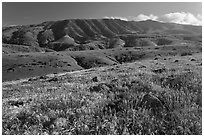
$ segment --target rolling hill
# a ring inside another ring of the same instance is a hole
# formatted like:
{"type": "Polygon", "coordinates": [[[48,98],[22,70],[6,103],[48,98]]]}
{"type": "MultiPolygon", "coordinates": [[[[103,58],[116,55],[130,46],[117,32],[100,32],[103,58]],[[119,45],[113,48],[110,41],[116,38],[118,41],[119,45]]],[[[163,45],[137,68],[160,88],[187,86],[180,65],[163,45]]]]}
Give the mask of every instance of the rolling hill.
{"type": "Polygon", "coordinates": [[[200,52],[202,51],[201,43],[202,41],[201,26],[182,25],[170,23],[163,23],[150,20],[137,22],[133,21],[124,21],[117,19],[71,19],[67,20],[44,22],[40,24],[36,24],[20,26],[3,27],[2,33],[3,41],[2,49],[3,55],[2,59],[3,81],[14,80],[21,78],[25,78],[33,76],[37,76],[46,74],[63,72],[86,69],[108,65],[114,65],[121,64],[125,62],[132,62],[149,58],[155,58],[158,56],[164,57],[178,55],[185,53],[190,54],[200,52]]]}
{"type": "Polygon", "coordinates": [[[2,134],[9,135],[113,135],[202,135],[202,35],[201,26],[182,25],[170,23],[163,23],[150,20],[138,22],[130,21],[124,21],[116,19],[69,19],[71,20],[53,21],[30,25],[6,27],[3,28],[2,65],[2,134]]]}
{"type": "MultiPolygon", "coordinates": [[[[125,46],[124,45],[129,46],[129,42],[134,44],[132,45],[141,46],[141,45],[136,44],[140,38],[144,38],[158,42],[160,38],[167,39],[178,40],[192,40],[201,41],[202,26],[183,25],[171,23],[163,23],[155,21],[149,20],[137,22],[133,21],[124,21],[117,19],[67,19],[69,20],[54,21],[50,21],[39,24],[35,24],[22,26],[18,26],[4,27],[2,31],[2,35],[3,43],[8,44],[23,45],[27,46],[48,48],[56,51],[73,50],[79,50],[102,49],[125,46]],[[114,40],[117,40],[115,45],[114,40]],[[102,41],[99,45],[99,41],[102,41]]],[[[143,43],[142,41],[138,43],[143,43]]],[[[148,43],[152,42],[145,42],[148,43]]],[[[141,40],[144,41],[144,39],[141,40]]]]}

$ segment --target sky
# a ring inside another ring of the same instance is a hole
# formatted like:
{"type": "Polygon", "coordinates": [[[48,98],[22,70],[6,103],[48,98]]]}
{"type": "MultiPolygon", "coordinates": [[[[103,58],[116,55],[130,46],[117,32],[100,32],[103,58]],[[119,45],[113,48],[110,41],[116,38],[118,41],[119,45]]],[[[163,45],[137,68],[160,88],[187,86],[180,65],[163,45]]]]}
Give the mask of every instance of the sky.
{"type": "Polygon", "coordinates": [[[202,3],[200,2],[156,2],[122,2],[77,2],[75,3],[67,2],[17,2],[2,2],[2,26],[19,25],[34,24],[41,23],[45,21],[54,21],[68,19],[74,19],[79,18],[83,19],[98,18],[115,18],[128,21],[131,20],[138,21],[150,19],[162,22],[170,22],[182,24],[201,25],[202,23],[202,3]]]}

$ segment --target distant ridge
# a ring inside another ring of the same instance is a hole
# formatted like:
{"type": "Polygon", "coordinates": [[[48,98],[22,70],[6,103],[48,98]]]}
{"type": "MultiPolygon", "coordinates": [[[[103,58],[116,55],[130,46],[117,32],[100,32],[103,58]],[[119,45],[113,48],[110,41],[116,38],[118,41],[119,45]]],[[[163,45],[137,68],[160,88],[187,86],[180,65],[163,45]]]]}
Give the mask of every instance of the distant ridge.
{"type": "Polygon", "coordinates": [[[53,21],[49,21],[37,24],[18,26],[3,27],[2,34],[3,39],[3,43],[8,44],[13,44],[30,46],[49,47],[50,44],[62,42],[62,43],[81,44],[85,43],[90,40],[101,40],[113,38],[123,35],[155,34],[168,35],[174,34],[193,35],[202,35],[202,27],[200,26],[184,25],[172,23],[163,23],[151,20],[142,21],[138,22],[132,21],[125,21],[118,19],[69,19],[67,20],[53,21]]]}

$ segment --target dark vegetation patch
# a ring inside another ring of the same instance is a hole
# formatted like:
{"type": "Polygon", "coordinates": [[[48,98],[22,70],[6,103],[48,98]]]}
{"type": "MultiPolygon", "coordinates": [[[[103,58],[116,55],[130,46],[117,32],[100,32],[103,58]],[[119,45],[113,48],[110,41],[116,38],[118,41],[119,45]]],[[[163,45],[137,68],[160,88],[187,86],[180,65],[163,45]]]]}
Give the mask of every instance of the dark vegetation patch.
{"type": "Polygon", "coordinates": [[[188,56],[193,54],[189,52],[188,52],[183,52],[182,51],[181,56],[188,56]]]}
{"type": "Polygon", "coordinates": [[[157,45],[168,45],[172,44],[173,41],[169,39],[161,38],[159,39],[157,39],[157,45]]]}

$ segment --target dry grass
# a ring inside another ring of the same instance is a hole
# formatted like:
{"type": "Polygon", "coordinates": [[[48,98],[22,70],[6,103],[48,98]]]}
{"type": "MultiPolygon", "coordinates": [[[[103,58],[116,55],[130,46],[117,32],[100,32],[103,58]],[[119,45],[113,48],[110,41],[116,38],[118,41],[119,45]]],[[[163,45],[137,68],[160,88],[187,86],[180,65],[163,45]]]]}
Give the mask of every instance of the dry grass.
{"type": "Polygon", "coordinates": [[[173,135],[202,135],[202,86],[201,82],[202,77],[201,72],[202,66],[197,65],[201,62],[201,53],[193,56],[176,56],[166,60],[161,59],[157,60],[143,60],[142,62],[128,63],[120,65],[91,69],[57,76],[57,81],[49,82],[46,80],[3,84],[3,90],[2,127],[4,135],[29,134],[41,135],[48,134],[63,134],[74,135],[78,134],[105,135],[109,134],[114,135],[120,135],[118,134],[129,135],[135,134],[144,135],[166,134],[173,135]],[[170,110],[161,112],[160,115],[153,115],[151,110],[140,109],[137,105],[143,95],[150,92],[161,99],[165,100],[170,110]],[[96,76],[100,77],[100,81],[94,83],[91,79],[96,76]],[[194,62],[190,61],[191,58],[196,58],[194,62]],[[157,70],[162,68],[162,72],[157,70]],[[174,62],[175,59],[180,61],[174,62]],[[19,104],[18,107],[15,103],[19,104]]]}

